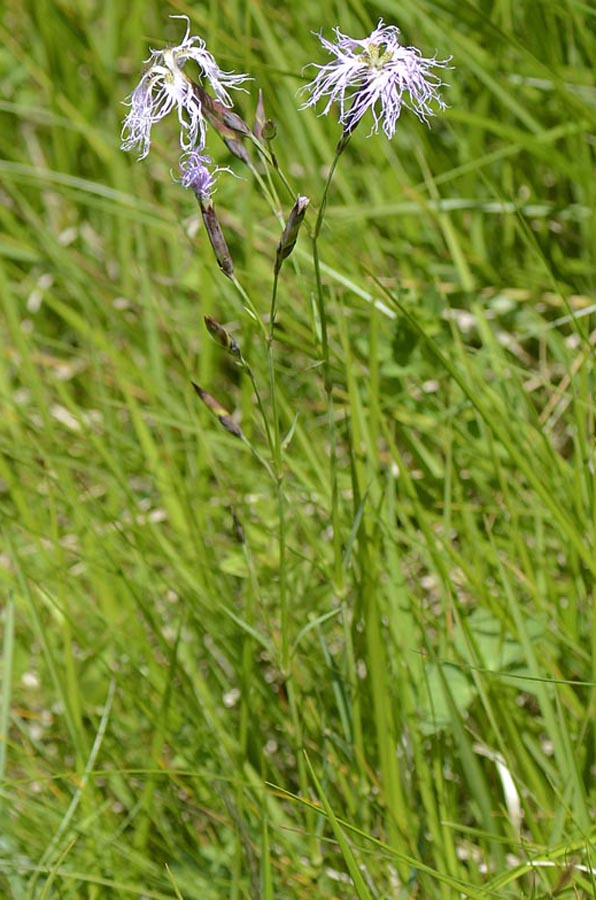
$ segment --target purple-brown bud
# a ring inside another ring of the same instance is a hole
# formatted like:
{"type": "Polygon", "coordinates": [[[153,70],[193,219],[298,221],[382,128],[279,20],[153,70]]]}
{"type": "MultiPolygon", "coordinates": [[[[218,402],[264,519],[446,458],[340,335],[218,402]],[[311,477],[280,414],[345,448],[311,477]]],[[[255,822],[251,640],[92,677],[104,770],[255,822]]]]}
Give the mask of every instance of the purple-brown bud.
{"type": "Polygon", "coordinates": [[[224,236],[220,225],[216,215],[213,203],[209,198],[199,198],[199,203],[204,224],[219,267],[228,278],[232,279],[234,274],[233,262],[224,236]]]}
{"type": "Polygon", "coordinates": [[[204,321],[207,329],[215,341],[231,356],[237,359],[241,359],[242,355],[238,343],[221,324],[211,317],[205,314],[204,321]]]}
{"type": "Polygon", "coordinates": [[[255,112],[255,119],[253,129],[253,133],[257,140],[262,142],[263,136],[263,130],[266,122],[266,118],[262,90],[259,88],[257,106],[255,112]]]}
{"type": "Polygon", "coordinates": [[[243,440],[244,436],[242,430],[231,417],[230,413],[211,395],[194,382],[191,382],[193,388],[202,401],[215,415],[227,432],[243,440]]]}

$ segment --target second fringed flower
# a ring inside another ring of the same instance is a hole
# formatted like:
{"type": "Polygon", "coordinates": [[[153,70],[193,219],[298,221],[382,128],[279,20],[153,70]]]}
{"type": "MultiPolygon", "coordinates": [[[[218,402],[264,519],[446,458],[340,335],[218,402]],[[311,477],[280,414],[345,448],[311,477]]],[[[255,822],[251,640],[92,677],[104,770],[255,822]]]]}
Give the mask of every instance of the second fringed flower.
{"type": "Polygon", "coordinates": [[[445,84],[434,70],[447,67],[451,59],[424,58],[417,48],[403,46],[399,40],[400,30],[395,26],[385,26],[380,19],[377,28],[367,37],[361,40],[350,38],[335,27],[336,43],[319,36],[322,45],[336,58],[324,66],[318,66],[319,71],[313,81],[303,89],[312,95],[302,108],[314,105],[323,98],[329,98],[322,114],[327,114],[334,101],[339,104],[339,120],[346,136],[352,133],[367,110],[372,110],[374,122],[373,131],[377,131],[380,124],[388,138],[392,138],[403,106],[410,109],[424,122],[434,113],[432,103],[442,110],[446,106],[439,94],[439,89],[445,84]]]}

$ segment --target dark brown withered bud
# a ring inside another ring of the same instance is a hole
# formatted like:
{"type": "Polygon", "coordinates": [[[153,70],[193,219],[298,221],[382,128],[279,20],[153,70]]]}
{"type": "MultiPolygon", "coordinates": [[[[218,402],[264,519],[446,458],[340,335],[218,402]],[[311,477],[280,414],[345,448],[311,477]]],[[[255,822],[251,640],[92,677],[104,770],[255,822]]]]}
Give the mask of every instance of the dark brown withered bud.
{"type": "Polygon", "coordinates": [[[309,197],[299,195],[291,211],[277,247],[276,259],[274,268],[275,274],[279,273],[283,262],[293,251],[309,202],[309,197]]]}
{"type": "Polygon", "coordinates": [[[224,143],[228,149],[232,154],[246,165],[250,167],[251,163],[250,157],[241,141],[234,138],[224,138],[224,143]]]}
{"type": "Polygon", "coordinates": [[[200,85],[193,83],[193,88],[200,102],[203,113],[212,126],[223,136],[227,136],[238,135],[247,136],[251,134],[250,128],[238,114],[218,100],[206,92],[200,85]]]}
{"type": "Polygon", "coordinates": [[[223,326],[210,316],[204,315],[204,321],[207,329],[216,342],[230,355],[237,359],[241,359],[241,353],[239,345],[236,341],[223,326]]]}
{"type": "Polygon", "coordinates": [[[243,439],[244,435],[240,428],[232,418],[230,414],[215,398],[195,383],[191,382],[193,388],[202,401],[215,415],[226,431],[238,438],[243,439]]]}

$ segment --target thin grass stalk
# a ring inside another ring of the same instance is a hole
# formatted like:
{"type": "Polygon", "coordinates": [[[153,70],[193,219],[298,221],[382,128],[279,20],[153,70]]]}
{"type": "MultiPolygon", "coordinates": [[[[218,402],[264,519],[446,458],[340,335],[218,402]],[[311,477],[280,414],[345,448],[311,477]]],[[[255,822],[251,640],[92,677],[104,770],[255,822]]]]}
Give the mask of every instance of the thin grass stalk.
{"type": "Polygon", "coordinates": [[[328,394],[330,390],[329,381],[329,353],[327,331],[327,321],[323,294],[321,272],[318,243],[326,209],[329,189],[341,155],[347,146],[350,135],[341,137],[338,143],[323,190],[323,194],[312,234],[313,258],[316,284],[318,311],[321,330],[321,341],[323,357],[325,381],[325,389],[328,394]]]}
{"type": "MultiPolygon", "coordinates": [[[[10,719],[11,697],[13,682],[14,636],[15,617],[14,598],[13,592],[9,590],[4,615],[4,632],[2,648],[2,688],[0,692],[0,783],[4,783],[6,768],[8,739],[10,719]]],[[[0,797],[0,809],[4,804],[0,797]]]]}
{"type": "MultiPolygon", "coordinates": [[[[267,164],[267,166],[272,168],[277,174],[290,197],[295,197],[296,193],[284,172],[280,167],[277,160],[262,142],[257,139],[253,134],[248,137],[252,141],[261,157],[267,164]]],[[[271,185],[271,196],[278,197],[271,183],[271,185]]],[[[281,212],[278,217],[279,221],[283,224],[283,217],[281,212]]]]}
{"type": "Polygon", "coordinates": [[[427,335],[416,319],[408,311],[399,300],[379,284],[379,286],[394,303],[404,317],[423,338],[440,363],[451,376],[492,431],[500,439],[518,468],[522,471],[530,484],[543,501],[568,537],[571,544],[592,575],[596,575],[596,563],[592,548],[587,545],[584,537],[580,535],[575,523],[561,507],[555,498],[537,476],[529,457],[519,447],[511,431],[510,424],[499,417],[480,394],[475,391],[446,356],[439,349],[435,341],[427,335]]]}
{"type": "Polygon", "coordinates": [[[309,758],[305,753],[306,761],[310,775],[323,808],[339,846],[342,855],[353,882],[359,900],[373,900],[373,897],[364,879],[360,866],[345,834],[340,821],[337,817],[326,795],[309,758]]]}
{"type": "Polygon", "coordinates": [[[263,819],[261,843],[261,858],[260,889],[261,897],[265,900],[273,900],[274,896],[273,879],[268,819],[265,815],[263,819]]]}
{"type": "Polygon", "coordinates": [[[258,325],[263,336],[266,340],[268,336],[266,328],[263,321],[256,308],[252,300],[234,274],[229,278],[242,300],[246,310],[251,317],[258,325]]]}

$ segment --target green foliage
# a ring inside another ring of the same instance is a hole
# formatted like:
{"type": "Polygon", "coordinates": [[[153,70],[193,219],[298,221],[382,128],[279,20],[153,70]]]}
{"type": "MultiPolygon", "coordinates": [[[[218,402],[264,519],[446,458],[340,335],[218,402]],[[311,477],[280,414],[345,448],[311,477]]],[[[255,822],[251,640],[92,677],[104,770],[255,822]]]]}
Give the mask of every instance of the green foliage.
{"type": "Polygon", "coordinates": [[[591,622],[595,572],[594,344],[596,53],[595,9],[588,2],[404,2],[280,5],[239,2],[180,4],[6,0],[1,42],[0,365],[0,583],[4,600],[0,700],[0,895],[13,898],[448,898],[593,897],[596,633],[591,622]],[[237,286],[219,272],[191,195],[171,179],[177,160],[177,122],[158,123],[150,156],[139,163],[118,149],[123,99],[133,88],[149,48],[180,39],[184,12],[224,68],[249,72],[256,81],[236,109],[252,123],[259,86],[278,131],[272,146],[291,191],[271,169],[250,173],[210,132],[210,154],[241,177],[221,176],[214,202],[234,261],[237,286]],[[309,241],[339,135],[336,119],[299,108],[306,63],[326,61],[313,31],[366,35],[381,16],[427,55],[454,55],[445,111],[426,128],[404,110],[392,143],[361,124],[338,162],[319,239],[320,280],[309,241]],[[275,329],[269,319],[276,251],[283,223],[298,193],[312,200],[293,255],[283,265],[277,287],[275,329]],[[206,314],[226,327],[218,344],[203,326],[206,314]],[[214,404],[202,404],[190,382],[207,392],[214,404]],[[226,352],[227,338],[237,341],[241,358],[226,352]],[[242,431],[221,427],[229,413],[242,431]]]}

